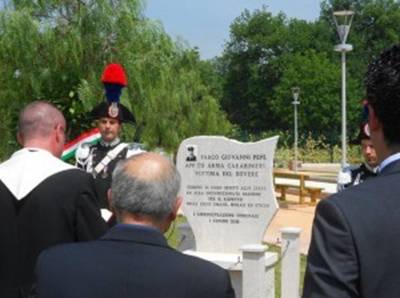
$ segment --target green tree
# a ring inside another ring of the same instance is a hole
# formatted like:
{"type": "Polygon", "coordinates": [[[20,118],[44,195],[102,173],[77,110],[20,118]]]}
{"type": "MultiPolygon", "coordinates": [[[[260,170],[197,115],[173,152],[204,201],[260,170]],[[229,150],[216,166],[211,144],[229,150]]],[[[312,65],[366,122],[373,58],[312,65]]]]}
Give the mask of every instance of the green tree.
{"type": "MultiPolygon", "coordinates": [[[[224,72],[225,82],[224,96],[222,104],[232,122],[239,125],[243,129],[254,133],[267,130],[287,130],[292,122],[290,116],[290,88],[296,85],[303,86],[309,96],[310,103],[317,103],[317,99],[324,99],[329,106],[334,105],[334,101],[341,92],[336,88],[340,78],[338,70],[331,62],[332,55],[317,55],[317,53],[333,52],[330,40],[330,31],[326,22],[318,21],[314,23],[293,19],[289,20],[282,14],[274,16],[264,8],[251,13],[246,11],[231,24],[231,39],[226,48],[222,60],[225,64],[224,72]],[[321,78],[321,73],[328,74],[328,78],[321,78]],[[324,86],[332,83],[332,87],[324,86]]],[[[313,130],[315,125],[312,120],[327,117],[325,128],[329,125],[333,125],[331,117],[321,114],[322,110],[315,108],[317,115],[302,124],[307,132],[313,130]]],[[[339,119],[334,124],[339,127],[339,119]]],[[[322,128],[317,132],[322,133],[322,128]]]]}
{"type": "MultiPolygon", "coordinates": [[[[283,62],[285,66],[279,83],[274,90],[274,98],[271,102],[274,113],[281,116],[277,125],[283,129],[293,129],[293,106],[291,103],[293,100],[291,90],[292,86],[300,86],[300,104],[298,108],[299,114],[299,132],[304,135],[311,134],[315,139],[323,135],[328,143],[333,144],[338,142],[341,131],[341,95],[340,66],[336,63],[331,62],[326,54],[312,50],[308,50],[303,53],[299,53],[282,57],[283,62]]],[[[348,101],[348,119],[349,123],[357,123],[359,115],[359,94],[348,93],[348,98],[352,102],[348,101]]],[[[357,92],[354,86],[357,82],[353,79],[349,77],[348,82],[349,92],[357,92]]]]}
{"type": "Polygon", "coordinates": [[[349,138],[353,137],[359,124],[361,111],[361,101],[364,96],[364,78],[368,64],[382,49],[400,41],[400,32],[397,25],[400,21],[400,2],[392,0],[326,0],[321,3],[321,15],[318,20],[311,22],[287,18],[282,14],[273,16],[265,7],[254,12],[244,11],[231,25],[231,37],[219,62],[218,68],[223,77],[224,90],[222,104],[233,124],[237,125],[240,131],[261,135],[266,131],[287,131],[292,125],[292,110],[290,88],[296,85],[302,89],[303,102],[300,126],[303,132],[312,132],[334,144],[338,142],[341,124],[340,99],[341,93],[340,54],[332,50],[333,46],[339,42],[332,16],[333,10],[353,9],[356,13],[348,41],[354,46],[354,50],[347,54],[347,111],[349,138]]]}
{"type": "Polygon", "coordinates": [[[272,95],[273,88],[279,79],[281,71],[279,67],[279,63],[274,63],[286,50],[287,46],[286,43],[288,32],[286,25],[286,19],[284,15],[279,15],[274,18],[265,8],[251,13],[247,10],[231,24],[231,39],[228,43],[224,52],[223,62],[225,63],[225,77],[224,96],[222,101],[222,105],[227,112],[230,120],[239,125],[243,129],[251,131],[262,131],[270,128],[275,119],[268,102],[272,95]]]}
{"type": "MultiPolygon", "coordinates": [[[[150,148],[160,146],[173,152],[182,139],[197,134],[224,134],[231,129],[223,111],[219,107],[218,88],[215,82],[216,76],[207,76],[210,67],[201,61],[196,50],[173,41],[165,32],[161,24],[145,18],[142,14],[142,2],[138,0],[87,0],[83,1],[67,0],[32,1],[24,0],[15,0],[10,2],[8,7],[0,12],[0,105],[2,112],[8,118],[2,124],[0,131],[9,139],[15,132],[15,118],[22,105],[37,99],[47,99],[58,105],[65,113],[69,126],[69,136],[73,137],[92,124],[86,113],[95,105],[104,100],[103,91],[100,81],[100,75],[107,63],[116,62],[123,64],[128,76],[128,86],[123,92],[122,101],[134,112],[137,122],[136,128],[127,127],[124,132],[128,142],[133,139],[146,143],[150,148]]],[[[10,142],[9,146],[2,145],[0,152],[0,160],[15,148],[15,142],[10,142]]]]}
{"type": "MultiPolygon", "coordinates": [[[[338,0],[326,0],[321,3],[321,18],[330,23],[332,30],[334,30],[333,18],[332,15],[334,11],[350,9],[354,11],[354,16],[348,40],[354,47],[354,51],[349,55],[348,66],[350,75],[357,78],[359,81],[360,88],[364,88],[362,84],[368,63],[379,53],[384,49],[392,45],[400,42],[400,33],[397,25],[400,21],[400,2],[395,0],[338,0]]],[[[336,32],[331,33],[335,37],[334,42],[339,43],[336,32]]]]}

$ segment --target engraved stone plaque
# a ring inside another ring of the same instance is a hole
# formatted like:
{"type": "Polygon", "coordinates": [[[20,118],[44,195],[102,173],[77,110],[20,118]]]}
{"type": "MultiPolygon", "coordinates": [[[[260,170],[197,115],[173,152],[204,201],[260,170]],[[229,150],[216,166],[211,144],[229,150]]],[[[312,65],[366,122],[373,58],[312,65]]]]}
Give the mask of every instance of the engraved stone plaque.
{"type": "Polygon", "coordinates": [[[278,137],[274,137],[251,143],[244,143],[218,136],[199,136],[184,140],[179,147],[177,158],[177,165],[182,177],[182,184],[180,194],[183,198],[183,211],[194,233],[197,251],[228,253],[238,253],[241,246],[248,244],[261,244],[265,231],[278,209],[278,204],[275,197],[273,185],[273,159],[278,137]]]}

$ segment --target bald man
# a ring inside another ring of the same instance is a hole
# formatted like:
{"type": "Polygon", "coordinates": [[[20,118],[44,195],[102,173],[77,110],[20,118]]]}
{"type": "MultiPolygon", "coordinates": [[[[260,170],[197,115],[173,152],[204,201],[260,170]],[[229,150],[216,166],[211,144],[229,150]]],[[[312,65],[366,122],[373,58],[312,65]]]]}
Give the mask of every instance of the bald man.
{"type": "Polygon", "coordinates": [[[141,153],[119,163],[113,173],[111,192],[111,205],[115,212],[119,223],[99,240],[85,243],[60,246],[44,251],[39,258],[37,266],[39,298],[107,298],[111,297],[160,298],[233,298],[234,294],[228,273],[220,267],[195,257],[185,255],[169,247],[163,235],[167,230],[176,216],[181,200],[177,195],[180,187],[180,176],[173,164],[162,156],[152,153],[141,153]]]}
{"type": "Polygon", "coordinates": [[[62,162],[59,158],[63,150],[66,124],[62,113],[55,107],[49,103],[42,101],[36,101],[26,106],[20,114],[17,139],[23,148],[12,155],[10,159],[0,164],[0,298],[16,298],[27,297],[34,282],[34,276],[33,272],[37,257],[42,250],[56,244],[71,242],[91,240],[103,235],[106,230],[106,226],[100,215],[97,207],[93,180],[90,175],[68,164],[62,162]]]}

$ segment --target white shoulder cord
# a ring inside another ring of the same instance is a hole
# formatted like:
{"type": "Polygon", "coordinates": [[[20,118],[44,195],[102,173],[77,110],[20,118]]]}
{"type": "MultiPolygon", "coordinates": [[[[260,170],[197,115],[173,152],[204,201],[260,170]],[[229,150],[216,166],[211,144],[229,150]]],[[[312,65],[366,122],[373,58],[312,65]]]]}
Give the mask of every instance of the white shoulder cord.
{"type": "Polygon", "coordinates": [[[115,159],[115,158],[121,151],[127,147],[127,144],[125,143],[120,143],[119,145],[114,148],[114,149],[109,151],[105,157],[97,164],[93,171],[94,175],[96,175],[100,173],[111,161],[115,159]]]}

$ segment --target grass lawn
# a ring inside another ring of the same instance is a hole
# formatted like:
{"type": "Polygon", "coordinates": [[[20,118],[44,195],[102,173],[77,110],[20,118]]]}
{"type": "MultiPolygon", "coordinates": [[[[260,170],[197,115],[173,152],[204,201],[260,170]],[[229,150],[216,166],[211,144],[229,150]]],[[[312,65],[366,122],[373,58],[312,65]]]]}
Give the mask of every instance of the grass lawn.
{"type": "MultiPolygon", "coordinates": [[[[178,216],[175,222],[165,234],[166,239],[167,238],[168,242],[172,247],[177,248],[180,239],[178,229],[176,228],[179,224],[187,222],[185,216],[178,216]]],[[[279,262],[275,268],[275,297],[280,298],[281,292],[281,263],[279,262]]],[[[300,287],[302,290],[302,286],[304,277],[306,261],[306,256],[301,255],[300,264],[300,287]]],[[[273,245],[268,245],[268,251],[275,252],[280,255],[280,247],[273,245]]]]}

